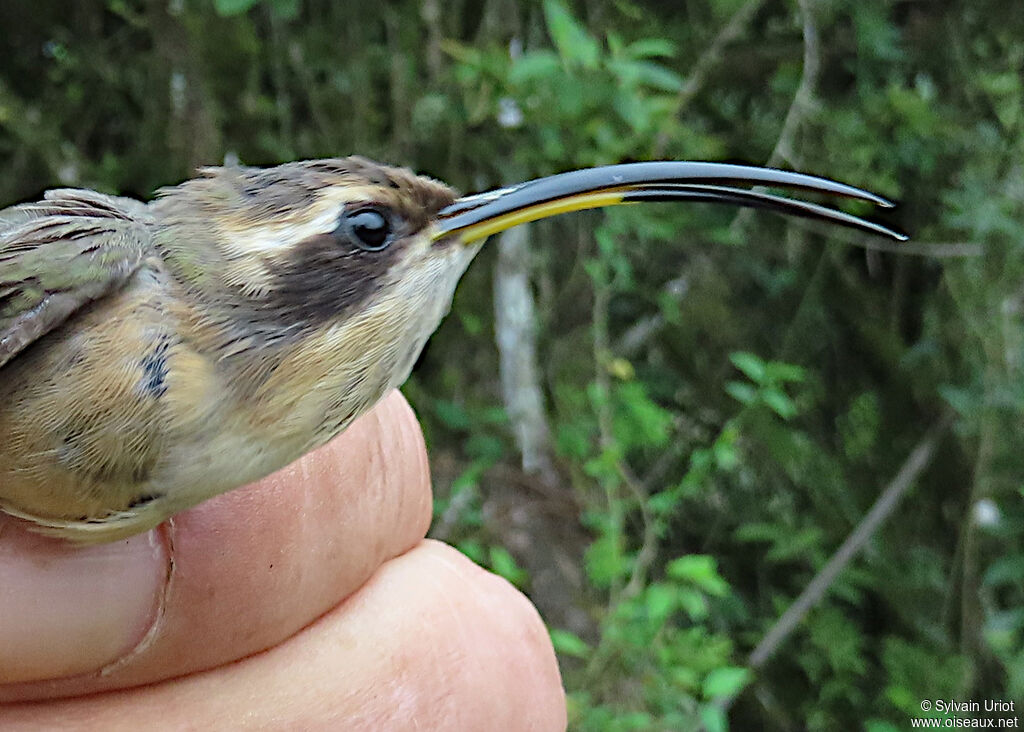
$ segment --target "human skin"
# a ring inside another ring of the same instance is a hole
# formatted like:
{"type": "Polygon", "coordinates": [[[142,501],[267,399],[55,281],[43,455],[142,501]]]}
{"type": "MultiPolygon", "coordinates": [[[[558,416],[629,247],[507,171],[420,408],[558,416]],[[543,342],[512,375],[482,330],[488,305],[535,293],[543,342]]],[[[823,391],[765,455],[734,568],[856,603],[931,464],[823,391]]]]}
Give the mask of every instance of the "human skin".
{"type": "Polygon", "coordinates": [[[421,431],[408,404],[395,392],[328,445],[258,483],[221,496],[174,518],[151,533],[113,544],[78,548],[30,533],[16,519],[0,518],[0,729],[134,729],[557,730],[566,728],[565,701],[555,657],[543,624],[532,605],[505,581],[483,570],[446,545],[424,539],[431,513],[429,475],[421,431]]]}

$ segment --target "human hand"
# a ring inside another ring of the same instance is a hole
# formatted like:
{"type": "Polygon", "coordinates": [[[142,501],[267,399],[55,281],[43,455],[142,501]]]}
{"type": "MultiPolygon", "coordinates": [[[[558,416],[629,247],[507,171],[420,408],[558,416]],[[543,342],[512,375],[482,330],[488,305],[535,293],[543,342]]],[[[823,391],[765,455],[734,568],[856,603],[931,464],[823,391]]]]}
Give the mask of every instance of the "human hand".
{"type": "Polygon", "coordinates": [[[0,729],[61,729],[260,728],[373,730],[410,729],[564,729],[566,721],[565,701],[553,651],[537,612],[519,592],[444,545],[424,539],[432,511],[423,437],[411,410],[399,394],[391,394],[332,443],[252,486],[227,493],[173,518],[155,531],[113,544],[81,548],[31,534],[16,520],[0,517],[0,729]]]}

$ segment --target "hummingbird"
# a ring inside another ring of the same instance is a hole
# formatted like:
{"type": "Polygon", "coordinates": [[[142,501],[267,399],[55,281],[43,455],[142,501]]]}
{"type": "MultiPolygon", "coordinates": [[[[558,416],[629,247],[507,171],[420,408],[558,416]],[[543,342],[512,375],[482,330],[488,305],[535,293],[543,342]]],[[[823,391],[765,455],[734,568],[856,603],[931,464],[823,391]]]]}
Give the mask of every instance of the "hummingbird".
{"type": "Polygon", "coordinates": [[[408,376],[427,340],[448,312],[457,283],[487,237],[515,225],[571,211],[642,202],[708,202],[758,208],[821,220],[900,240],[906,236],[877,223],[817,203],[768,193],[764,187],[797,189],[892,206],[873,193],[827,179],[774,169],[720,163],[669,161],[631,163],[576,170],[465,197],[434,179],[358,157],[292,162],[269,168],[233,166],[201,169],[195,178],[159,191],[151,203],[80,189],[50,189],[41,200],[0,210],[0,510],[30,522],[34,530],[84,544],[115,540],[151,529],[169,517],[221,493],[262,478],[333,438],[408,376]]]}

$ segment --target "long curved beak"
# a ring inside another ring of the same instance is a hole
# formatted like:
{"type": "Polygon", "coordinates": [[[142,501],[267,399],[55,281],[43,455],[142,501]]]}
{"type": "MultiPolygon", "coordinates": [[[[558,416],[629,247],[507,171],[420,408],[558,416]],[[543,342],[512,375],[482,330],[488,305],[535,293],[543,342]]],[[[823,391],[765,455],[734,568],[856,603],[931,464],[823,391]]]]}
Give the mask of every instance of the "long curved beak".
{"type": "Polygon", "coordinates": [[[517,225],[567,212],[631,203],[658,201],[692,201],[718,203],[757,208],[835,223],[901,241],[909,237],[885,226],[815,203],[736,186],[769,186],[810,191],[830,195],[863,200],[887,208],[894,204],[867,191],[819,177],[767,168],[720,163],[664,161],[603,166],[554,175],[483,193],[462,197],[440,211],[435,218],[434,240],[455,235],[468,244],[517,225]]]}

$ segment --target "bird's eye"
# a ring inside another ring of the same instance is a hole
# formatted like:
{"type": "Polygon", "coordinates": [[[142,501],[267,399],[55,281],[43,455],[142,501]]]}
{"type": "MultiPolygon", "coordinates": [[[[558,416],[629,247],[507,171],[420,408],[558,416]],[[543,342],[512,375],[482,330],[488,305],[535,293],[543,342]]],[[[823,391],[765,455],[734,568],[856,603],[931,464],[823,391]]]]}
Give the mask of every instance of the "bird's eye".
{"type": "Polygon", "coordinates": [[[355,244],[365,251],[381,251],[391,244],[392,238],[391,225],[387,216],[379,210],[372,208],[361,208],[345,215],[343,224],[355,244]]]}

